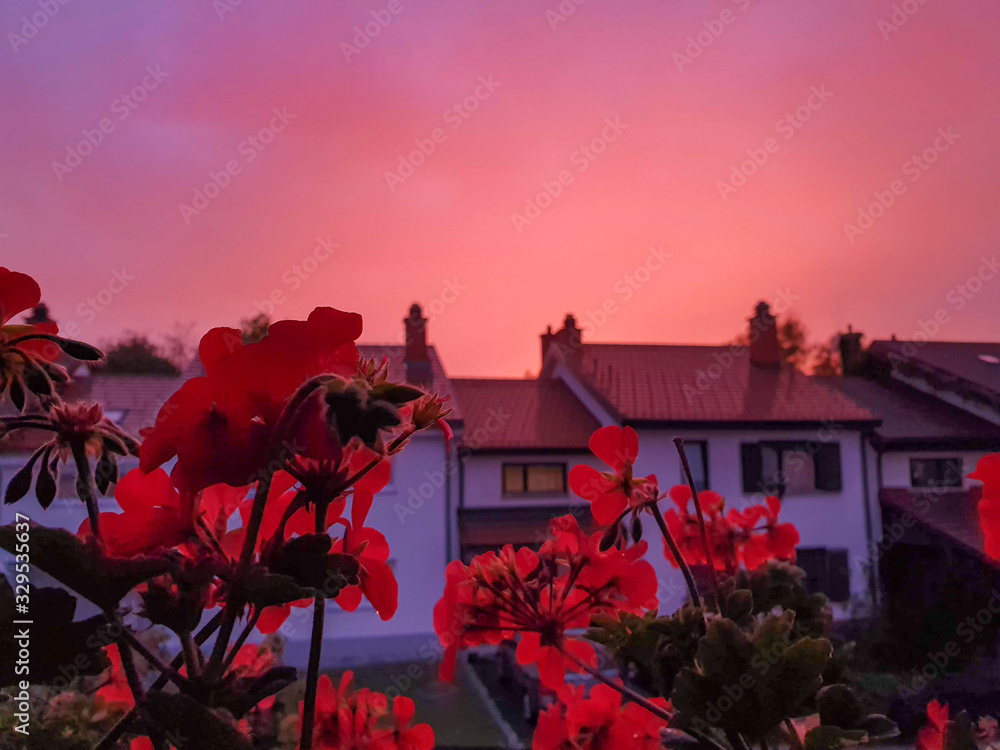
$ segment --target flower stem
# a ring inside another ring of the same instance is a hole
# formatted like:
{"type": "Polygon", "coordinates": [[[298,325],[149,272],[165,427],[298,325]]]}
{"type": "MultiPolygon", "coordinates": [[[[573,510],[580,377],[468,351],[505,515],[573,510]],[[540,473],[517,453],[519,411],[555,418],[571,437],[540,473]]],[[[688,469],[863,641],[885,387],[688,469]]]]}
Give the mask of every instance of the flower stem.
{"type": "Polygon", "coordinates": [[[672,719],[673,715],[664,708],[653,703],[647,698],[630,688],[607,677],[596,668],[588,664],[570,652],[560,648],[560,652],[579,667],[592,676],[620,693],[656,716],[668,722],[672,719]]]}
{"type": "MultiPolygon", "coordinates": [[[[251,567],[256,549],[256,544],[263,518],[271,483],[273,478],[273,473],[268,473],[258,481],[250,517],[247,524],[241,556],[233,581],[233,589],[241,585],[251,567]]],[[[230,593],[223,611],[223,618],[210,660],[205,670],[209,677],[221,677],[221,670],[235,623],[245,604],[240,597],[230,593]]]]}
{"type": "MultiPolygon", "coordinates": [[[[312,629],[306,681],[300,742],[300,750],[312,750],[313,746],[315,718],[315,707],[318,690],[318,683],[325,621],[326,602],[324,596],[316,596],[314,600],[312,629]]],[[[316,503],[315,529],[317,534],[326,532],[326,517],[330,503],[325,499],[316,503]]]]}
{"type": "Polygon", "coordinates": [[[325,599],[317,596],[314,600],[313,618],[309,660],[307,672],[300,743],[300,750],[312,750],[315,720],[315,707],[318,689],[319,670],[325,620],[325,599]]]}
{"type": "Polygon", "coordinates": [[[683,439],[677,436],[674,440],[687,481],[690,488],[698,519],[702,542],[705,553],[709,576],[715,600],[715,605],[718,611],[721,607],[721,602],[717,577],[712,552],[709,546],[706,526],[703,512],[694,480],[686,454],[683,448],[683,439]]]}
{"type": "Polygon", "coordinates": [[[701,601],[693,575],[665,522],[657,503],[651,503],[650,508],[664,539],[680,569],[685,579],[693,604],[696,608],[701,607],[701,601]]]}
{"type": "Polygon", "coordinates": [[[103,542],[99,527],[99,510],[97,500],[97,496],[90,465],[84,444],[75,439],[70,442],[78,474],[76,485],[77,496],[86,504],[93,537],[103,546],[103,542]]]}
{"type": "MultiPolygon", "coordinates": [[[[92,750],[110,750],[126,730],[131,722],[137,716],[137,710],[134,706],[120,719],[92,750]]],[[[194,637],[194,641],[198,645],[204,644],[219,627],[223,614],[220,610],[194,637]]],[[[161,673],[150,689],[159,690],[166,686],[170,676],[161,673]]],[[[177,669],[183,664],[183,654],[178,654],[171,663],[172,669],[177,669]]]]}
{"type": "Polygon", "coordinates": [[[223,673],[228,670],[238,653],[257,624],[261,615],[261,610],[255,607],[254,613],[249,619],[247,624],[230,649],[229,653],[224,663],[223,673]]]}

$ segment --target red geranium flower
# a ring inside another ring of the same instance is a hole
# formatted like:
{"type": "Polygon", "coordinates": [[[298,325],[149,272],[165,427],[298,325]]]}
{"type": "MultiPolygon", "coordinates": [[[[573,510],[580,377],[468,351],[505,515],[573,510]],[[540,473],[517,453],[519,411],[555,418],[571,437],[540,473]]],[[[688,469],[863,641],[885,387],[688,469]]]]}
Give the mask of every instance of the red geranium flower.
{"type": "MultiPolygon", "coordinates": [[[[750,571],[773,559],[793,562],[796,558],[795,548],[799,541],[799,534],[794,525],[777,523],[782,505],[777,497],[767,497],[765,505],[754,505],[742,511],[731,509],[724,515],[725,499],[716,492],[706,490],[698,493],[698,498],[703,510],[708,543],[716,570],[732,573],[742,562],[750,571]]],[[[693,566],[708,564],[697,516],[688,511],[692,496],[689,486],[677,485],[668,492],[676,507],[663,515],[686,562],[693,566]]],[[[679,567],[670,552],[665,549],[665,554],[673,566],[679,567]]]]}
{"type": "MultiPolygon", "coordinates": [[[[121,478],[115,487],[115,497],[123,513],[105,512],[99,514],[99,522],[107,553],[112,556],[129,557],[183,544],[193,534],[192,517],[192,500],[190,495],[184,496],[175,488],[166,472],[159,468],[148,475],[139,469],[134,469],[121,478]]],[[[92,537],[91,522],[87,518],[77,530],[77,537],[84,539],[92,537]]]]}
{"type": "Polygon", "coordinates": [[[396,748],[400,750],[431,750],[434,746],[434,732],[428,724],[419,724],[410,726],[415,714],[415,705],[413,700],[403,696],[397,696],[393,701],[392,708],[394,724],[391,735],[380,739],[379,749],[390,750],[396,748]]]}
{"type": "Polygon", "coordinates": [[[383,460],[354,486],[350,521],[341,517],[332,522],[345,526],[344,536],[335,542],[330,554],[346,554],[356,558],[360,566],[360,585],[346,587],[334,600],[346,611],[355,611],[360,604],[363,595],[373,606],[383,621],[393,618],[398,606],[398,584],[388,563],[390,552],[386,538],[375,529],[364,526],[376,493],[382,490],[389,481],[390,473],[389,463],[383,460]]]}
{"type": "Polygon", "coordinates": [[[104,702],[126,710],[135,707],[135,702],[123,668],[121,656],[117,644],[112,644],[103,648],[111,663],[111,666],[108,671],[108,680],[97,692],[97,697],[104,702]]]}
{"type": "Polygon", "coordinates": [[[949,705],[942,705],[935,699],[928,704],[926,710],[928,718],[928,724],[920,730],[917,740],[917,750],[942,750],[944,746],[944,741],[949,721],[949,705]]]}
{"type": "Polygon", "coordinates": [[[994,560],[1000,560],[1000,452],[984,456],[979,459],[975,472],[969,475],[969,478],[981,481],[983,485],[982,495],[978,505],[978,511],[981,525],[984,535],[985,553],[994,560]]]}
{"type": "MultiPolygon", "coordinates": [[[[349,376],[357,370],[359,356],[354,342],[361,333],[361,316],[326,308],[316,308],[306,321],[280,321],[271,325],[267,336],[259,342],[243,345],[241,333],[236,329],[214,328],[203,337],[198,352],[207,375],[187,381],[162,408],[153,427],[145,431],[140,464],[147,473],[175,456],[178,485],[194,491],[218,482],[240,487],[251,482],[261,469],[274,428],[288,398],[311,377],[323,374],[349,376]]],[[[293,436],[288,436],[288,443],[294,444],[293,436]]]]}
{"type": "Polygon", "coordinates": [[[603,552],[599,549],[601,532],[588,537],[571,515],[553,520],[549,539],[543,543],[538,553],[526,547],[515,551],[509,544],[500,551],[477,556],[468,566],[454,560],[446,569],[446,589],[434,612],[434,626],[446,653],[441,666],[442,678],[452,679],[457,653],[460,648],[487,643],[493,645],[520,637],[516,653],[519,664],[536,663],[541,682],[554,690],[563,684],[566,669],[582,671],[581,663],[596,666],[595,650],[587,643],[574,640],[566,631],[587,627],[594,613],[636,612],[655,606],[656,580],[652,567],[640,558],[647,546],[643,543],[624,551],[616,547],[603,552]]]}
{"type": "Polygon", "coordinates": [[[59,333],[55,323],[49,322],[34,324],[8,324],[15,316],[37,305],[40,301],[41,289],[32,277],[0,266],[0,385],[0,395],[10,386],[11,397],[20,411],[24,405],[25,378],[34,373],[44,380],[50,380],[54,377],[64,381],[67,376],[62,368],[50,364],[60,356],[61,348],[55,341],[39,338],[18,341],[23,337],[38,334],[49,336],[59,333]]]}
{"type": "MultiPolygon", "coordinates": [[[[335,689],[329,675],[322,675],[319,680],[315,707],[314,746],[317,750],[343,750],[350,747],[359,750],[431,750],[434,746],[434,732],[427,723],[410,726],[414,715],[414,701],[404,697],[395,698],[390,712],[388,700],[384,694],[365,689],[353,690],[353,672],[346,671],[335,689]]],[[[303,705],[300,701],[299,719],[301,725],[303,705]]]]}
{"type": "MultiPolygon", "coordinates": [[[[633,702],[622,707],[622,694],[608,685],[599,684],[591,688],[589,697],[585,697],[582,687],[573,688],[567,685],[558,690],[558,700],[540,714],[533,739],[532,750],[661,750],[660,729],[667,727],[667,721],[633,702]]],[[[660,697],[650,701],[665,710],[671,710],[670,704],[660,697]]]]}
{"type": "Polygon", "coordinates": [[[590,502],[594,518],[600,525],[608,525],[615,522],[630,507],[637,509],[656,497],[656,479],[653,475],[643,478],[633,478],[633,466],[638,454],[638,436],[632,427],[623,428],[613,425],[595,430],[589,441],[589,449],[610,468],[611,472],[600,472],[592,467],[583,464],[572,467],[568,477],[569,485],[573,492],[590,502]]]}

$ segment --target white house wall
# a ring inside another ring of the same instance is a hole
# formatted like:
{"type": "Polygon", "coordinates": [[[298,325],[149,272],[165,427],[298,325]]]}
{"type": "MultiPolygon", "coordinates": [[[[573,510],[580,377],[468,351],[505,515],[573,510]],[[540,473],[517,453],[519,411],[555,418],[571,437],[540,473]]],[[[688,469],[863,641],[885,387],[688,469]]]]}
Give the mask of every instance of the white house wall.
{"type": "Polygon", "coordinates": [[[962,465],[963,487],[967,489],[973,486],[980,486],[979,482],[967,478],[968,474],[974,471],[978,460],[988,451],[927,451],[909,450],[907,451],[887,451],[882,454],[882,486],[888,488],[911,488],[910,465],[910,458],[962,458],[962,465]]]}
{"type": "MultiPolygon", "coordinates": [[[[847,549],[850,561],[852,598],[867,599],[869,548],[867,538],[865,492],[861,461],[862,439],[857,431],[808,429],[772,431],[699,431],[639,429],[640,450],[635,469],[637,476],[655,474],[662,490],[682,482],[680,461],[673,443],[674,437],[708,442],[709,487],[725,496],[729,507],[741,508],[763,500],[762,496],[746,496],[742,489],[741,443],[765,440],[780,440],[840,442],[842,491],[838,493],[822,492],[785,498],[780,520],[795,524],[801,535],[800,546],[847,549]]],[[[465,508],[527,507],[542,505],[576,504],[583,501],[571,494],[513,498],[503,496],[501,490],[501,466],[508,462],[565,462],[569,468],[579,463],[587,463],[600,469],[606,468],[589,453],[557,455],[539,453],[531,454],[477,455],[465,462],[465,508]]],[[[646,557],[655,567],[660,586],[661,610],[672,611],[683,602],[686,592],[681,574],[667,562],[659,530],[650,516],[644,516],[643,538],[651,545],[646,557]]],[[[872,459],[869,463],[869,511],[873,529],[879,528],[876,464],[872,459]]],[[[835,606],[835,615],[846,616],[846,607],[835,606]]],[[[668,501],[662,504],[664,510],[671,507],[668,501]]]]}

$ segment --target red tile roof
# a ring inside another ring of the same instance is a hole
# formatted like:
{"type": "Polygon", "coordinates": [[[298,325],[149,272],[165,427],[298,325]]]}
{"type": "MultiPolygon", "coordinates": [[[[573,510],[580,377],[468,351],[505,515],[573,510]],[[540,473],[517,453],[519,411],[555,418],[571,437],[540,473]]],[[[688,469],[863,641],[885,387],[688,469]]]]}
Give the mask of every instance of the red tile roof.
{"type": "Polygon", "coordinates": [[[582,360],[578,374],[595,394],[624,421],[755,423],[834,422],[872,421],[876,419],[871,412],[817,378],[790,368],[769,368],[752,365],[744,348],[737,357],[730,346],[612,344],[587,344],[582,347],[582,360]]]}
{"type": "Polygon", "coordinates": [[[984,539],[977,508],[982,492],[981,487],[973,487],[967,490],[915,492],[904,488],[883,488],[880,492],[880,500],[883,505],[905,512],[910,512],[919,523],[936,532],[985,557],[984,539]]]}
{"type": "Polygon", "coordinates": [[[575,449],[586,450],[589,437],[600,425],[563,382],[556,380],[474,379],[453,379],[452,384],[463,413],[467,446],[476,449],[575,449]]]}

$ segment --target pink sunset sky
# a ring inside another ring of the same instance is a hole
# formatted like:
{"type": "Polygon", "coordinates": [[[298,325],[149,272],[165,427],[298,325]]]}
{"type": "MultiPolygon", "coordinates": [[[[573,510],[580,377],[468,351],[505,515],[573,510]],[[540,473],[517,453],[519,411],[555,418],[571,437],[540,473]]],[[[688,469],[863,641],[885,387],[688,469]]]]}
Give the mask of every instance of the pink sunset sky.
{"type": "Polygon", "coordinates": [[[733,339],[758,299],[787,299],[817,341],[852,323],[872,337],[911,336],[943,309],[948,314],[938,339],[998,340],[1000,276],[994,268],[1000,229],[997,122],[1000,114],[1000,6],[993,0],[734,1],[548,0],[494,2],[354,0],[326,3],[202,0],[181,3],[9,0],[0,12],[0,99],[4,104],[0,263],[36,276],[57,321],[83,340],[102,341],[126,328],[156,333],[192,321],[197,331],[246,318],[274,294],[274,317],[302,317],[317,304],[362,312],[368,341],[395,341],[409,303],[419,300],[432,315],[430,334],[452,375],[519,375],[538,368],[538,334],[572,310],[594,340],[714,344],[733,339]]]}

